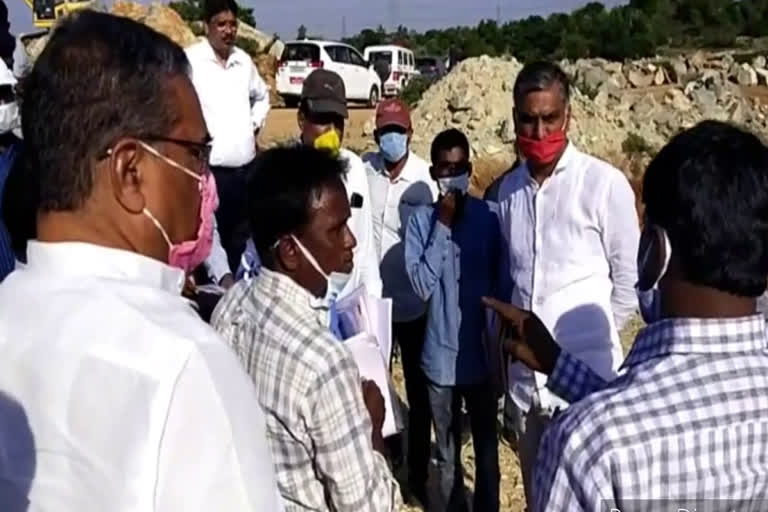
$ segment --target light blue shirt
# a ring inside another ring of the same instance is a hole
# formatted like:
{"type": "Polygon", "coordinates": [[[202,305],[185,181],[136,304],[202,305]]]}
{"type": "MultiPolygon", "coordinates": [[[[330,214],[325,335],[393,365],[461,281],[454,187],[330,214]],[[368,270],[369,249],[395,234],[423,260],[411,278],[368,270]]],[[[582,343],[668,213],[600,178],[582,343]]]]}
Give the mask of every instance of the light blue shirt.
{"type": "Polygon", "coordinates": [[[498,218],[491,204],[468,196],[461,215],[452,229],[438,221],[436,208],[432,206],[421,207],[413,213],[408,222],[405,241],[405,257],[408,275],[414,290],[421,299],[428,302],[427,329],[421,363],[426,376],[435,384],[445,386],[477,384],[490,377],[483,341],[483,334],[486,323],[485,308],[481,301],[483,296],[504,296],[498,292],[506,286],[498,281],[508,273],[501,272],[504,255],[498,218]]]}

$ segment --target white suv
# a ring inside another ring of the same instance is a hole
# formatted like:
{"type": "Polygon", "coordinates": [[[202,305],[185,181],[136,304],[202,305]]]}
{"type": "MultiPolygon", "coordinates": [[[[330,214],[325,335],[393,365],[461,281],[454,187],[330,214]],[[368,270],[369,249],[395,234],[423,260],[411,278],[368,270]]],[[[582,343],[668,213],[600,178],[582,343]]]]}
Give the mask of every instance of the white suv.
{"type": "Polygon", "coordinates": [[[407,48],[391,45],[383,45],[379,46],[371,46],[364,49],[364,58],[372,63],[375,70],[383,83],[383,96],[398,96],[410,80],[420,73],[416,70],[414,53],[407,48]]]}
{"type": "Polygon", "coordinates": [[[318,68],[325,68],[340,75],[345,85],[348,100],[365,102],[371,107],[375,107],[381,96],[381,79],[356,49],[344,43],[310,40],[286,42],[276,79],[277,89],[288,107],[295,107],[299,101],[304,81],[311,72],[318,68]]]}

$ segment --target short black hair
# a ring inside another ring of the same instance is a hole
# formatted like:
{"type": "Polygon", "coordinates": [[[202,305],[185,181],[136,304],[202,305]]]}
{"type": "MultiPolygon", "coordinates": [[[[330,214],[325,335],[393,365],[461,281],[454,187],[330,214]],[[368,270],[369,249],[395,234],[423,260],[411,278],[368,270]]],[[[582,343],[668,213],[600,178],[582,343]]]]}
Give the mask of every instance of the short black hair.
{"type": "Polygon", "coordinates": [[[267,266],[271,265],[271,248],[280,237],[290,233],[299,233],[310,221],[310,207],[319,197],[324,187],[339,185],[343,188],[343,178],[346,167],[341,159],[333,157],[329,152],[302,145],[278,146],[265,152],[258,157],[248,184],[248,210],[252,239],[261,260],[267,266]]]}
{"type": "Polygon", "coordinates": [[[535,61],[524,66],[517,76],[514,86],[513,93],[515,104],[521,104],[525,96],[529,93],[548,89],[556,84],[560,87],[565,103],[568,104],[570,100],[570,80],[566,74],[559,65],[548,61],[535,61]]]}
{"type": "Polygon", "coordinates": [[[463,150],[468,158],[470,157],[470,147],[469,142],[465,134],[461,131],[455,128],[450,128],[438,134],[433,141],[431,147],[431,160],[433,164],[437,163],[440,151],[449,151],[455,148],[459,148],[463,150]]]}
{"type": "Polygon", "coordinates": [[[673,252],[679,260],[684,279],[696,285],[710,287],[742,297],[758,297],[765,291],[768,277],[768,148],[754,135],[724,122],[705,121],[677,135],[661,150],[648,167],[643,184],[643,197],[647,221],[667,230],[673,252]]]}
{"type": "Polygon", "coordinates": [[[9,24],[8,23],[8,10],[7,6],[4,1],[5,0],[0,0],[0,26],[9,24]]]}
{"type": "Polygon", "coordinates": [[[75,210],[81,207],[91,194],[94,181],[94,164],[117,139],[124,136],[166,135],[178,121],[178,109],[169,93],[168,82],[171,77],[189,75],[189,63],[182,48],[165,36],[142,24],[126,18],[89,10],[84,10],[65,18],[57,27],[23,84],[23,99],[21,106],[22,129],[30,168],[36,173],[41,211],[75,210]]]}
{"type": "Polygon", "coordinates": [[[203,16],[206,23],[211,21],[213,17],[214,17],[220,13],[228,11],[232,12],[235,17],[237,17],[239,8],[235,0],[204,0],[203,16]]]}

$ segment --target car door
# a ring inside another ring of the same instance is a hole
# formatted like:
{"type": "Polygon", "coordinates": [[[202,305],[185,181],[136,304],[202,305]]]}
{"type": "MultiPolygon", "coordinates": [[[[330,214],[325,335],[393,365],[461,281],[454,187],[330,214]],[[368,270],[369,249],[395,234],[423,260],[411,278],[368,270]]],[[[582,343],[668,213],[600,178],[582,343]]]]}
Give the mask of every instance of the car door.
{"type": "Polygon", "coordinates": [[[345,46],[335,45],[326,47],[326,50],[333,61],[334,71],[338,73],[342,78],[345,84],[346,92],[348,98],[359,98],[360,94],[359,77],[356,75],[354,67],[350,62],[349,49],[345,46]]]}
{"type": "Polygon", "coordinates": [[[369,68],[368,62],[360,55],[358,51],[353,48],[349,48],[350,64],[355,69],[355,73],[359,84],[360,96],[361,99],[367,99],[369,96],[370,90],[373,83],[372,79],[373,75],[369,68]]]}

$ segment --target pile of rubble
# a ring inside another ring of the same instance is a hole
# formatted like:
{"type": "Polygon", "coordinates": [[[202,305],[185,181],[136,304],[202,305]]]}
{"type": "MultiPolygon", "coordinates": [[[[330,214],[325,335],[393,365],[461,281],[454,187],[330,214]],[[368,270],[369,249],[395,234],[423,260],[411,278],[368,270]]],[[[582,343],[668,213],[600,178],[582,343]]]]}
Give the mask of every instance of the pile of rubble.
{"type": "MultiPolygon", "coordinates": [[[[709,57],[697,52],[687,59],[680,57],[665,61],[610,62],[599,59],[560,63],[568,74],[573,77],[572,114],[569,136],[580,147],[619,166],[627,162],[627,150],[654,153],[675,133],[704,119],[714,119],[733,122],[759,133],[768,133],[767,111],[758,101],[745,95],[745,86],[756,85],[759,77],[768,76],[768,71],[764,71],[765,58],[756,58],[754,64],[737,64],[732,55],[709,57]]],[[[514,159],[513,100],[513,84],[522,65],[514,59],[491,58],[485,56],[464,61],[426,92],[414,112],[414,150],[428,156],[430,142],[437,133],[448,127],[455,127],[464,131],[470,139],[473,156],[508,161],[514,159]]]]}

